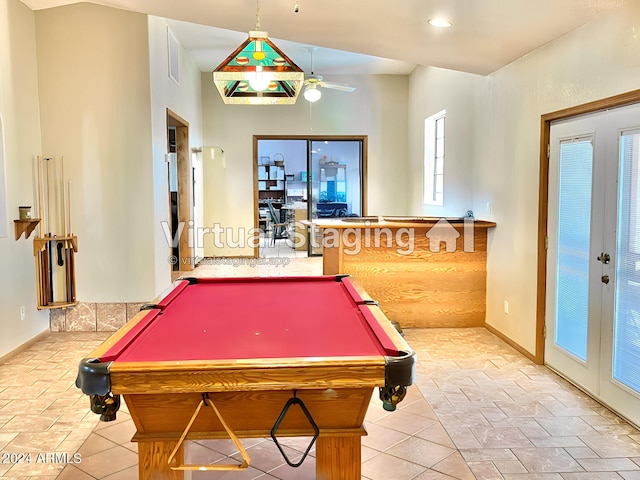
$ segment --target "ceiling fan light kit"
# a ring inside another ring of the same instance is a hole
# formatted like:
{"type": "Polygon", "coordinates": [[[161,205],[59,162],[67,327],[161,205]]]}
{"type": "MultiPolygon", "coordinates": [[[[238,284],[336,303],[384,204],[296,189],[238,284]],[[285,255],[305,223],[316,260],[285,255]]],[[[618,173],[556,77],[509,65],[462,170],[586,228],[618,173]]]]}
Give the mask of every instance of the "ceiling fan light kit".
{"type": "Polygon", "coordinates": [[[322,76],[314,74],[314,66],[313,55],[316,50],[316,47],[308,47],[311,57],[311,74],[305,75],[304,79],[305,91],[303,95],[306,100],[310,102],[317,102],[322,96],[320,88],[325,88],[349,92],[355,91],[355,87],[348,85],[324,81],[322,76]]]}
{"type": "Polygon", "coordinates": [[[321,97],[321,92],[316,86],[316,85],[311,84],[306,86],[304,93],[304,98],[308,101],[313,103],[314,102],[318,101],[321,97]]]}

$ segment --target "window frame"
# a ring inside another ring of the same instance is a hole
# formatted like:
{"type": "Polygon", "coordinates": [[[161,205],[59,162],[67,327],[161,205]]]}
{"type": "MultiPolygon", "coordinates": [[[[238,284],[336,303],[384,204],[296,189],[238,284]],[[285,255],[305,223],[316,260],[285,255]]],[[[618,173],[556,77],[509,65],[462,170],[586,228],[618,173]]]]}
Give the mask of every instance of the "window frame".
{"type": "Polygon", "coordinates": [[[424,138],[424,158],[423,165],[424,169],[423,182],[423,204],[427,205],[440,206],[444,206],[444,169],[446,156],[446,108],[425,119],[424,138]]]}

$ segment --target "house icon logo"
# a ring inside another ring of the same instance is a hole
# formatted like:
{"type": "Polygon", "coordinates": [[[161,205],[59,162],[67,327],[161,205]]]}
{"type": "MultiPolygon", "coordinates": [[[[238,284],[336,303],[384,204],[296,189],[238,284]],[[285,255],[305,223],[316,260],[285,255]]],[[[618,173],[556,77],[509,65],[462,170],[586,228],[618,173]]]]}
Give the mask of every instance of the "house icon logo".
{"type": "MultiPolygon", "coordinates": [[[[457,248],[457,240],[461,235],[459,231],[444,218],[440,218],[434,226],[426,232],[425,236],[429,239],[429,250],[434,253],[440,252],[441,244],[444,241],[446,252],[455,252],[457,248]]],[[[463,231],[463,252],[475,252],[474,217],[471,215],[464,218],[463,231]]]]}
{"type": "Polygon", "coordinates": [[[445,244],[445,248],[446,252],[455,252],[457,240],[460,234],[446,219],[442,218],[431,228],[425,234],[429,241],[429,250],[434,253],[440,252],[441,244],[443,241],[445,244]]]}

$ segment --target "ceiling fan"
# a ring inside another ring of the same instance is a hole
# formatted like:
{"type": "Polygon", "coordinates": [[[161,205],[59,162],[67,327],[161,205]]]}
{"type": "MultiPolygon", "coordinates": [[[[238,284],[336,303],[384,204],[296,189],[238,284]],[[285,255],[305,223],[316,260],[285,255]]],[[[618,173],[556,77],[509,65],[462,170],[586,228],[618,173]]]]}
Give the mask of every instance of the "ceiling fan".
{"type": "Polygon", "coordinates": [[[305,89],[303,95],[306,100],[310,102],[317,102],[322,96],[320,88],[325,88],[348,92],[353,92],[356,88],[349,85],[324,81],[322,76],[314,74],[313,54],[317,48],[311,47],[307,49],[309,50],[311,57],[311,74],[305,74],[304,81],[305,89]]]}

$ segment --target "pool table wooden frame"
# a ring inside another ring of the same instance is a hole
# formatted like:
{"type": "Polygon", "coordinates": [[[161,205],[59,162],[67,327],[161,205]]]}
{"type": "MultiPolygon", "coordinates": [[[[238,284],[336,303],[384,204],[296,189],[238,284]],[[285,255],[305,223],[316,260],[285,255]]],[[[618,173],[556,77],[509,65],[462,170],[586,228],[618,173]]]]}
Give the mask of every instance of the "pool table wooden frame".
{"type": "MultiPolygon", "coordinates": [[[[389,375],[399,377],[392,381],[407,386],[412,383],[415,372],[415,354],[375,304],[368,304],[367,308],[401,355],[396,361],[384,355],[344,357],[322,357],[235,359],[229,360],[108,363],[108,392],[123,396],[137,430],[133,441],[138,442],[140,479],[184,479],[184,472],[169,468],[168,459],[202,397],[202,393],[207,392],[224,418],[239,438],[259,438],[268,437],[275,421],[294,391],[307,406],[320,430],[316,445],[316,478],[324,480],[334,479],[357,480],[361,479],[361,436],[367,435],[363,424],[374,388],[386,385],[389,375]]],[[[157,308],[141,312],[81,362],[78,386],[87,394],[105,394],[104,387],[97,387],[83,376],[82,370],[100,368],[106,364],[96,362],[125,336],[159,313],[157,308]]],[[[203,408],[193,424],[186,440],[229,438],[213,410],[203,408]]],[[[277,432],[279,436],[312,436],[309,422],[300,411],[292,409],[277,432]]],[[[371,299],[357,284],[353,284],[364,302],[371,299]]],[[[184,449],[180,447],[175,457],[178,463],[184,463],[184,449]]]]}

